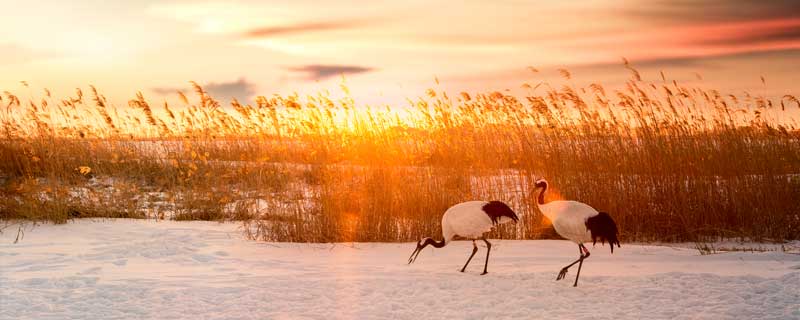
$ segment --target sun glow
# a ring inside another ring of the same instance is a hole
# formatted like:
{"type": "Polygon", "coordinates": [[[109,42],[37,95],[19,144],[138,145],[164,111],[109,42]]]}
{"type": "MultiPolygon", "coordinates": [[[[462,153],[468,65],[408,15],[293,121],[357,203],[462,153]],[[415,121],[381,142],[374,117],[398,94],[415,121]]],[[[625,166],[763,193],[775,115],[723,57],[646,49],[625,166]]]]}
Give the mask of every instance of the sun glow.
{"type": "MultiPolygon", "coordinates": [[[[800,24],[800,20],[769,5],[745,5],[754,12],[769,12],[773,15],[741,17],[724,9],[714,21],[698,20],[675,4],[675,19],[652,19],[637,1],[612,4],[593,2],[573,3],[505,2],[488,6],[482,3],[440,3],[432,6],[415,3],[379,2],[369,7],[349,2],[322,10],[320,4],[300,2],[266,4],[254,1],[181,1],[143,5],[139,2],[115,2],[100,3],[81,0],[44,6],[21,4],[14,9],[20,12],[0,20],[0,30],[6,30],[0,48],[0,61],[15,61],[1,66],[0,85],[7,89],[20,80],[34,80],[62,90],[88,83],[102,84],[112,102],[125,104],[132,86],[142,89],[172,87],[193,79],[206,83],[245,78],[258,88],[269,88],[273,92],[286,92],[312,87],[316,81],[334,85],[336,80],[330,73],[313,76],[298,76],[294,70],[320,65],[342,67],[361,102],[404,104],[404,90],[426,86],[435,75],[447,82],[450,93],[485,88],[494,90],[510,88],[526,81],[551,81],[559,76],[555,72],[532,75],[524,71],[527,65],[554,69],[571,66],[607,84],[625,84],[625,73],[616,71],[608,65],[619,65],[620,55],[626,57],[652,75],[666,68],[683,80],[693,79],[692,72],[700,72],[711,87],[743,89],[742,81],[733,81],[731,75],[744,70],[756,75],[748,84],[757,84],[760,74],[770,80],[766,89],[771,97],[781,96],[793,88],[794,75],[780,65],[796,64],[800,42],[791,30],[800,24]],[[31,24],[24,16],[40,17],[48,24],[31,24]],[[452,19],[440,19],[444,7],[452,19]],[[11,32],[24,26],[25,34],[11,32]],[[86,79],[72,77],[79,71],[86,79]],[[595,21],[590,27],[584,21],[595,21]],[[536,28],[528,27],[535,20],[536,28]]],[[[156,90],[162,99],[171,90],[156,90]]]]}

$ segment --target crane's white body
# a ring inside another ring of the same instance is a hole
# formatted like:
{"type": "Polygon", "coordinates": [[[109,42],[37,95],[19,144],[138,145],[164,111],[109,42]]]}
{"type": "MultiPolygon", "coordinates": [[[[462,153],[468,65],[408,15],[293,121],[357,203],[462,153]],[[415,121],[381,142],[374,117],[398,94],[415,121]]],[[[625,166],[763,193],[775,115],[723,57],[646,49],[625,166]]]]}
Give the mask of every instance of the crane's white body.
{"type": "Polygon", "coordinates": [[[417,244],[408,261],[409,264],[413,263],[424,248],[430,245],[436,248],[441,248],[445,246],[457,236],[473,240],[473,251],[461,271],[463,273],[478,250],[475,240],[479,239],[485,242],[487,250],[486,258],[482,275],[487,274],[489,255],[491,251],[491,243],[484,237],[485,233],[491,231],[495,225],[514,221],[518,221],[518,217],[509,206],[500,201],[469,201],[454,205],[446,210],[442,218],[441,226],[444,240],[436,241],[429,237],[422,238],[417,244]]]}
{"type": "MultiPolygon", "coordinates": [[[[441,225],[445,243],[449,243],[456,235],[468,239],[477,239],[482,237],[484,233],[491,231],[494,226],[491,219],[482,208],[489,202],[485,201],[469,201],[454,205],[447,210],[443,216],[441,225]]],[[[500,217],[497,224],[510,222],[514,220],[504,216],[500,217]]]]}
{"type": "Polygon", "coordinates": [[[577,286],[583,261],[591,255],[589,251],[583,244],[587,242],[596,243],[596,239],[600,239],[601,243],[609,242],[612,254],[615,243],[619,247],[618,233],[616,225],[612,218],[606,212],[600,212],[588,205],[577,201],[552,201],[545,204],[544,195],[548,185],[546,180],[540,179],[535,182],[535,191],[539,192],[535,207],[538,211],[549,219],[557,233],[563,237],[574,242],[578,245],[580,252],[578,260],[562,268],[557,277],[557,281],[565,277],[570,267],[578,263],[578,270],[573,286],[577,286]]]}
{"type": "Polygon", "coordinates": [[[559,235],[578,244],[592,241],[591,233],[587,228],[586,223],[588,219],[599,214],[599,212],[590,206],[580,202],[574,201],[552,201],[545,204],[538,204],[539,208],[543,214],[551,221],[554,228],[559,235]]]}

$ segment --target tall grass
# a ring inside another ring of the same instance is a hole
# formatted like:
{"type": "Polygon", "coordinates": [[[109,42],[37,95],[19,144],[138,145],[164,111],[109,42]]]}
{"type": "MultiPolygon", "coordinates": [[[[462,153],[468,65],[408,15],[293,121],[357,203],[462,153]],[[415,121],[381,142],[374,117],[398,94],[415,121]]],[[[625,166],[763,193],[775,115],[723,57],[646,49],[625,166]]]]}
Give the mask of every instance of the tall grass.
{"type": "MultiPolygon", "coordinates": [[[[154,105],[140,93],[125,107],[112,106],[93,86],[86,97],[80,89],[71,97],[56,99],[46,90],[42,97],[23,102],[10,91],[1,97],[0,172],[0,218],[63,222],[72,217],[120,217],[225,220],[243,220],[249,237],[280,241],[403,241],[440,233],[439,220],[447,207],[461,201],[479,199],[507,201],[523,218],[521,223],[496,230],[494,237],[528,239],[554,236],[549,225],[532,211],[532,185],[537,177],[546,177],[555,189],[548,197],[580,200],[614,215],[625,240],[692,241],[720,237],[737,237],[758,240],[800,239],[800,131],[785,110],[800,107],[797,98],[788,94],[778,101],[747,93],[740,95],[684,86],[675,81],[645,82],[630,65],[633,76],[623,89],[613,90],[600,84],[579,87],[550,84],[522,85],[525,95],[500,92],[450,94],[432,89],[404,106],[377,108],[357,105],[352,98],[331,99],[328,94],[257,97],[251,105],[233,101],[225,107],[194,83],[194,95],[179,93],[180,105],[154,105]]],[[[572,77],[566,69],[561,76],[572,77]]]]}

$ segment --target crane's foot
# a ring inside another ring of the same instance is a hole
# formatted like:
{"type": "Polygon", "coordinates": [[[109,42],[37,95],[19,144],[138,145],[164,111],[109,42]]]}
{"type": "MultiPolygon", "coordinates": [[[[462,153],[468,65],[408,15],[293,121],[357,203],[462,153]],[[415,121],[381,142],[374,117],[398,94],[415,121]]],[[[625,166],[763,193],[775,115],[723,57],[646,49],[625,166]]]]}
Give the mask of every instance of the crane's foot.
{"type": "Polygon", "coordinates": [[[487,271],[483,271],[485,272],[481,273],[481,275],[485,275],[489,272],[487,271]]]}
{"type": "Polygon", "coordinates": [[[564,269],[563,267],[558,275],[556,280],[558,281],[559,280],[564,279],[568,272],[568,268],[565,267],[564,269]]]}

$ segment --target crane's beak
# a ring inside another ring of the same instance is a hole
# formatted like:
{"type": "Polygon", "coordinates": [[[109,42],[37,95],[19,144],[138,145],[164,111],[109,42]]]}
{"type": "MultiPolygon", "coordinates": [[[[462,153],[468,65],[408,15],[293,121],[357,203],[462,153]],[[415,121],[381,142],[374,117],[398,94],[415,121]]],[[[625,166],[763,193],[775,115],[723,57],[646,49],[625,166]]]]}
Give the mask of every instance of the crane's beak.
{"type": "Polygon", "coordinates": [[[418,242],[414,251],[409,258],[408,263],[409,264],[413,263],[418,255],[422,248],[422,247],[419,241],[418,242]]]}

